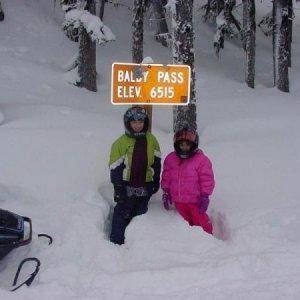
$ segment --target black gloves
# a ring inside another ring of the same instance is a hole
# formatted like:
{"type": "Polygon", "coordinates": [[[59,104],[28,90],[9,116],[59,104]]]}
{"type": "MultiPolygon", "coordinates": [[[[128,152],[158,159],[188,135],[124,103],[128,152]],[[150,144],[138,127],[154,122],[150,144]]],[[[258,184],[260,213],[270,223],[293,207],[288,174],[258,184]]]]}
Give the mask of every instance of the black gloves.
{"type": "Polygon", "coordinates": [[[125,201],[126,197],[126,190],[124,185],[114,185],[114,201],[116,202],[120,202],[125,201]]]}
{"type": "Polygon", "coordinates": [[[148,182],[147,185],[147,190],[149,194],[150,198],[153,194],[157,193],[160,187],[160,185],[159,181],[150,181],[152,182],[148,182]]]}
{"type": "Polygon", "coordinates": [[[160,187],[160,182],[158,181],[153,181],[153,194],[157,193],[160,187]]]}

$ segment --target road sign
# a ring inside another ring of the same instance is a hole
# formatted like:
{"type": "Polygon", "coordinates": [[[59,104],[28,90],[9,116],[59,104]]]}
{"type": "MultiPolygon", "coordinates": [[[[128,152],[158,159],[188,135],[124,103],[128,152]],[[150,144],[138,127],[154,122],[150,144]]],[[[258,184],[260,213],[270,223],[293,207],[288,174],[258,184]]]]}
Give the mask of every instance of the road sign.
{"type": "Polygon", "coordinates": [[[144,105],[148,104],[155,105],[186,105],[189,103],[190,95],[190,67],[187,65],[173,65],[151,64],[117,63],[113,63],[112,68],[111,103],[115,105],[126,105],[135,104],[144,105]]]}

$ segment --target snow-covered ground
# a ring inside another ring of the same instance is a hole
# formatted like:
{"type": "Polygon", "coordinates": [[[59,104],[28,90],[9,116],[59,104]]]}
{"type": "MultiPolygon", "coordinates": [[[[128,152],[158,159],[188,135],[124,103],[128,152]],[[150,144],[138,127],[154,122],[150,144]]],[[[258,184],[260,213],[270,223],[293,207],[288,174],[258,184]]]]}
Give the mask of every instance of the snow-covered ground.
{"type": "MultiPolygon", "coordinates": [[[[159,194],[153,197],[147,214],[134,219],[126,232],[126,245],[119,247],[107,241],[112,204],[112,187],[109,182],[108,157],[111,143],[123,130],[122,117],[125,107],[113,107],[110,103],[110,68],[113,61],[131,61],[130,42],[131,12],[124,7],[107,6],[104,23],[110,27],[118,40],[98,49],[99,92],[94,93],[68,85],[63,67],[76,51],[77,45],[68,41],[60,30],[62,15],[58,7],[53,12],[53,2],[46,0],[2,0],[6,20],[0,23],[0,108],[3,115],[0,130],[0,207],[32,218],[35,236],[30,245],[12,252],[0,262],[0,298],[35,299],[272,299],[300,299],[300,215],[298,182],[300,177],[300,105],[299,24],[295,25],[293,40],[293,67],[291,71],[291,94],[284,94],[272,87],[271,43],[258,30],[257,63],[257,86],[255,90],[248,89],[243,82],[243,52],[236,42],[226,42],[219,62],[213,57],[212,48],[213,29],[201,22],[200,16],[196,13],[196,55],[198,119],[201,146],[213,161],[217,184],[211,203],[210,213],[221,211],[227,218],[231,239],[226,242],[220,241],[185,223],[174,210],[167,212],[163,210],[159,194]],[[40,273],[30,288],[24,287],[13,294],[8,292],[19,260],[29,256],[38,256],[42,263],[40,273]],[[36,239],[36,233],[45,232],[54,236],[54,244],[48,247],[45,241],[36,239]]],[[[160,142],[164,157],[172,148],[171,118],[172,112],[170,107],[154,108],[154,133],[160,142]]],[[[154,28],[146,21],[145,56],[151,56],[155,62],[171,62],[170,52],[155,42],[152,36],[154,28]]],[[[267,10],[260,1],[257,7],[267,10]]]]}

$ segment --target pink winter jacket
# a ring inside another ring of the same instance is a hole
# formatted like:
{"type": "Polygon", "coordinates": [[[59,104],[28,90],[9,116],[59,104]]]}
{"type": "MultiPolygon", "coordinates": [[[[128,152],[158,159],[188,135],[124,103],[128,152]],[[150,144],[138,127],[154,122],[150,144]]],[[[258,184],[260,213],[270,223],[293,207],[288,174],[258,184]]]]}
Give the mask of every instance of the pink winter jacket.
{"type": "Polygon", "coordinates": [[[186,159],[180,159],[175,152],[170,153],[165,159],[163,169],[161,185],[162,189],[170,194],[173,202],[192,203],[197,203],[200,199],[201,194],[211,195],[215,185],[214,176],[211,163],[209,159],[201,150],[197,150],[196,154],[190,158],[186,159]]]}

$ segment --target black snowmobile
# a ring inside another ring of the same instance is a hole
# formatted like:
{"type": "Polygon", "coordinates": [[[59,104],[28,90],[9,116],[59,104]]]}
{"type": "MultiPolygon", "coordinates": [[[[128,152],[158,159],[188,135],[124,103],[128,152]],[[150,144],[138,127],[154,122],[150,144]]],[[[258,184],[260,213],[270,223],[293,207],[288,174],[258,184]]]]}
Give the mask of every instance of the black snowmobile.
{"type": "MultiPolygon", "coordinates": [[[[32,223],[30,218],[18,215],[9,211],[4,210],[0,209],[0,261],[10,252],[14,249],[23,246],[30,244],[32,237],[32,223]],[[27,231],[27,228],[29,227],[29,233],[25,234],[25,227],[27,231]],[[26,226],[25,226],[26,222],[29,226],[26,226]]],[[[34,257],[23,259],[20,263],[14,279],[13,286],[16,286],[19,274],[24,264],[29,261],[32,261],[36,263],[36,267],[35,271],[31,274],[27,280],[13,289],[12,292],[24,285],[30,286],[39,271],[40,265],[40,261],[34,257]]],[[[52,239],[49,235],[43,234],[39,234],[38,237],[43,236],[49,238],[49,246],[52,242],[52,239]]]]}

